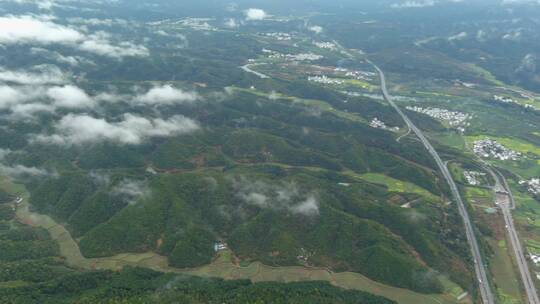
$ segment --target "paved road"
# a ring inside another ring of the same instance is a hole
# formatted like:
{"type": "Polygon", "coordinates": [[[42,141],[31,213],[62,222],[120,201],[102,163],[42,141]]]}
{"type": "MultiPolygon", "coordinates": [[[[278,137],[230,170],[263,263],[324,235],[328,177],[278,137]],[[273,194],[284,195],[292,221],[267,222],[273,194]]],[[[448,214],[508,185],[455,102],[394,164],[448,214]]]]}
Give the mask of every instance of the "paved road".
{"type": "Polygon", "coordinates": [[[496,202],[502,211],[506,229],[512,246],[518,267],[529,304],[540,304],[539,298],[524,255],[517,232],[515,228],[511,212],[511,209],[515,208],[515,204],[513,196],[504,177],[498,172],[494,172],[488,165],[486,168],[495,181],[494,187],[496,202]]]}
{"type": "Polygon", "coordinates": [[[377,71],[379,75],[381,84],[381,88],[384,99],[395,109],[415,135],[420,139],[422,143],[436,162],[450,188],[458,207],[459,213],[464,221],[466,236],[471,249],[478,284],[481,297],[484,304],[494,304],[495,302],[493,294],[490,287],[485,268],[478,244],[471,221],[457,187],[448,169],[436,151],[424,135],[422,131],[416,127],[412,121],[408,117],[392,100],[387,90],[385,76],[382,70],[372,62],[369,62],[377,71]]]}
{"type": "Polygon", "coordinates": [[[271,78],[267,75],[256,71],[250,68],[258,65],[262,65],[264,63],[253,63],[251,64],[247,64],[243,66],[239,67],[246,72],[251,73],[257,76],[262,79],[268,79],[271,78]]]}

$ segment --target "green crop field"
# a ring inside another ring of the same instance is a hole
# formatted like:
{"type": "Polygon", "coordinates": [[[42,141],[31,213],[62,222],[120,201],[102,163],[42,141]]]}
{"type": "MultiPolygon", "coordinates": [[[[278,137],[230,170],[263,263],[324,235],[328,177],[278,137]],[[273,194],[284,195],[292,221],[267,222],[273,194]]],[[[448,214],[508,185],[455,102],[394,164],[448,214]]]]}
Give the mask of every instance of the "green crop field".
{"type": "Polygon", "coordinates": [[[420,195],[433,201],[440,201],[440,198],[436,196],[430,192],[416,185],[409,182],[402,181],[385,175],[376,173],[356,174],[348,172],[352,176],[363,180],[371,183],[380,184],[386,186],[390,192],[407,193],[415,193],[420,195]]]}
{"type": "Polygon", "coordinates": [[[494,198],[492,189],[487,189],[476,187],[465,187],[465,197],[468,202],[473,205],[479,205],[483,207],[494,207],[494,198]]]}
{"type": "Polygon", "coordinates": [[[442,133],[432,133],[429,137],[434,139],[436,141],[443,145],[449,146],[460,150],[465,150],[465,141],[463,136],[455,132],[446,132],[442,133]]]}
{"type": "Polygon", "coordinates": [[[518,274],[516,273],[509,248],[504,240],[496,241],[498,240],[490,240],[491,248],[493,248],[494,252],[490,265],[494,279],[494,282],[497,286],[498,295],[501,300],[501,303],[512,304],[522,303],[520,296],[520,282],[518,278],[518,274]]]}
{"type": "MultiPolygon", "coordinates": [[[[455,303],[455,297],[459,296],[464,291],[459,287],[447,279],[443,280],[446,289],[444,295],[424,295],[378,283],[358,274],[348,272],[342,273],[336,273],[330,272],[324,269],[295,267],[270,267],[257,262],[241,267],[235,266],[230,260],[230,253],[226,251],[221,253],[219,258],[214,261],[211,265],[205,266],[195,270],[187,271],[191,274],[210,277],[220,277],[228,279],[249,279],[253,281],[270,281],[289,282],[311,280],[317,280],[328,281],[339,287],[364,291],[383,296],[404,304],[431,303],[438,304],[455,303]]],[[[469,303],[469,299],[465,299],[462,303],[469,303]]]]}

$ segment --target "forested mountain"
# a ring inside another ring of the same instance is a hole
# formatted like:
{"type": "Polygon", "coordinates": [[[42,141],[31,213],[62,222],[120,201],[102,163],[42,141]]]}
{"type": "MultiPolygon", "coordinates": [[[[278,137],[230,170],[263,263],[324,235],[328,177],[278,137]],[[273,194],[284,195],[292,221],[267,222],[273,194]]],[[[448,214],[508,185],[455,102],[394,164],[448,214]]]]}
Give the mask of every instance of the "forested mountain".
{"type": "MultiPolygon", "coordinates": [[[[478,296],[475,262],[456,201],[438,164],[421,139],[381,93],[382,79],[377,66],[386,72],[388,89],[405,115],[422,131],[449,169],[474,223],[472,230],[488,268],[507,256],[492,245],[504,239],[504,227],[492,202],[493,166],[528,203],[528,195],[540,162],[538,123],[537,17],[538,5],[531,3],[504,3],[494,6],[483,1],[294,1],[89,1],[83,0],[17,1],[0,1],[0,265],[0,299],[7,303],[285,303],[392,303],[388,299],[339,287],[371,291],[390,298],[427,299],[473,303],[478,296]],[[497,158],[492,164],[479,147],[490,136],[507,145],[516,144],[514,150],[495,145],[497,158]],[[276,275],[285,268],[319,274],[306,276],[315,282],[284,283],[307,278],[276,275]],[[335,280],[335,274],[350,275],[369,285],[335,280]],[[254,265],[259,268],[249,278],[260,283],[237,279],[254,265]],[[228,270],[207,269],[227,263],[228,270]],[[191,272],[221,279],[201,279],[191,272]]],[[[536,223],[537,209],[527,204],[517,223],[536,223]]],[[[527,243],[531,254],[535,253],[534,240],[527,243]]],[[[508,269],[493,269],[494,277],[508,269]]],[[[499,287],[496,278],[488,286],[499,287]]]]}

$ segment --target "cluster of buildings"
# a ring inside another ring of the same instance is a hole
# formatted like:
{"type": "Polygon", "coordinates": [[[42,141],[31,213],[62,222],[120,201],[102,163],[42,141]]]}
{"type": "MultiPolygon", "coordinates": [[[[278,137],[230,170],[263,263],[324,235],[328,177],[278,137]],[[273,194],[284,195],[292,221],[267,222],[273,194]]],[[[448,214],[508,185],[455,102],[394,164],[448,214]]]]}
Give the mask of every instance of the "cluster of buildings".
{"type": "Polygon", "coordinates": [[[494,101],[509,104],[514,104],[519,105],[527,109],[538,110],[540,110],[539,109],[529,104],[521,104],[515,100],[511,98],[503,96],[495,95],[494,94],[493,99],[494,101]]]}
{"type": "Polygon", "coordinates": [[[314,40],[313,44],[319,48],[324,49],[333,50],[337,50],[337,46],[333,43],[329,42],[315,42],[314,40]]]}
{"type": "Polygon", "coordinates": [[[207,18],[185,18],[172,23],[175,25],[179,25],[183,27],[187,27],[192,29],[194,30],[209,31],[213,31],[217,30],[217,29],[209,24],[209,22],[214,20],[215,19],[207,18]]]}
{"type": "Polygon", "coordinates": [[[460,80],[456,80],[456,83],[463,86],[467,88],[475,88],[477,85],[473,83],[470,83],[464,82],[460,80]]]}
{"type": "Polygon", "coordinates": [[[332,78],[327,77],[326,75],[321,75],[323,76],[310,76],[308,77],[308,81],[313,82],[324,84],[333,85],[340,85],[344,83],[344,81],[340,79],[332,78]]]}
{"type": "Polygon", "coordinates": [[[305,248],[300,248],[300,252],[297,256],[297,259],[302,262],[305,263],[307,263],[310,257],[312,257],[314,254],[314,252],[310,252],[304,249],[305,248]]]}
{"type": "Polygon", "coordinates": [[[367,72],[363,71],[353,70],[352,71],[345,68],[336,68],[333,70],[337,73],[342,73],[347,77],[353,78],[354,79],[367,81],[372,80],[372,78],[377,75],[376,74],[372,72],[367,72]]]}
{"type": "Polygon", "coordinates": [[[214,243],[214,251],[217,252],[225,250],[228,248],[226,243],[225,243],[221,241],[214,243]]]}
{"type": "Polygon", "coordinates": [[[466,127],[470,126],[469,120],[473,117],[468,114],[456,111],[450,111],[445,109],[428,107],[429,108],[424,108],[416,106],[407,106],[406,109],[417,112],[425,114],[431,117],[441,121],[447,122],[450,126],[458,129],[459,131],[464,132],[466,127]]]}
{"type": "Polygon", "coordinates": [[[285,59],[293,61],[316,61],[324,58],[324,56],[312,53],[301,53],[299,54],[287,54],[285,55],[285,59]]]}
{"type": "Polygon", "coordinates": [[[373,76],[374,75],[370,72],[358,71],[349,71],[347,72],[346,72],[345,76],[353,78],[358,80],[362,80],[369,81],[373,76]]]}
{"type": "MultiPolygon", "coordinates": [[[[375,74],[370,72],[358,71],[353,71],[343,68],[334,68],[334,74],[340,77],[346,77],[350,79],[355,79],[359,80],[370,81],[375,74]]],[[[344,84],[345,80],[338,78],[331,78],[325,75],[319,75],[313,76],[308,77],[308,81],[316,82],[325,84],[338,85],[344,84]]],[[[360,93],[350,92],[344,92],[351,96],[360,96],[360,93]]]]}
{"type": "Polygon", "coordinates": [[[284,55],[282,53],[275,51],[263,48],[262,51],[262,53],[266,54],[267,58],[272,59],[280,59],[284,57],[284,55]]]}
{"type": "Polygon", "coordinates": [[[490,158],[500,160],[517,160],[521,157],[521,153],[507,148],[496,141],[491,139],[484,139],[475,141],[473,145],[473,152],[483,158],[490,158]]]}
{"type": "Polygon", "coordinates": [[[508,97],[500,96],[498,95],[494,95],[493,98],[493,100],[504,103],[512,103],[517,104],[517,101],[514,100],[508,97]]]}
{"type": "Polygon", "coordinates": [[[359,92],[347,91],[341,91],[341,93],[342,93],[349,96],[356,97],[365,96],[365,94],[359,92]]]}
{"type": "Polygon", "coordinates": [[[282,32],[273,32],[269,33],[261,33],[260,35],[278,40],[279,41],[288,41],[292,40],[293,36],[291,34],[282,32]]]}
{"type": "Polygon", "coordinates": [[[371,127],[376,128],[387,130],[395,132],[397,132],[401,129],[398,127],[389,127],[382,121],[375,117],[375,119],[374,117],[370,123],[370,125],[371,127]]]}
{"type": "MultiPolygon", "coordinates": [[[[384,99],[382,95],[380,94],[375,94],[363,92],[346,91],[342,91],[340,92],[349,96],[357,97],[362,96],[377,100],[379,100],[383,101],[384,99]]],[[[408,102],[416,102],[420,101],[418,99],[414,97],[403,96],[395,95],[397,96],[392,96],[392,100],[393,99],[397,101],[408,102]]]]}
{"type": "MultiPolygon", "coordinates": [[[[531,253],[529,253],[530,258],[533,262],[537,267],[540,262],[540,255],[536,255],[531,253]]],[[[539,278],[537,273],[537,278],[540,279],[540,276],[539,278]]]]}
{"type": "Polygon", "coordinates": [[[321,59],[325,57],[324,56],[312,53],[289,54],[283,54],[279,52],[267,49],[262,49],[262,52],[266,55],[268,59],[276,59],[292,61],[316,61],[321,59]]]}
{"type": "Polygon", "coordinates": [[[16,211],[16,210],[21,203],[23,202],[23,198],[19,196],[18,196],[12,201],[11,205],[11,209],[14,211],[16,211]]]}
{"type": "Polygon", "coordinates": [[[523,186],[527,187],[527,191],[535,195],[539,195],[540,193],[540,178],[532,178],[534,179],[527,180],[523,180],[519,181],[519,184],[523,186]]]}
{"type": "Polygon", "coordinates": [[[464,176],[466,180],[469,185],[478,186],[481,184],[479,178],[486,175],[486,173],[475,171],[464,171],[464,176]]]}

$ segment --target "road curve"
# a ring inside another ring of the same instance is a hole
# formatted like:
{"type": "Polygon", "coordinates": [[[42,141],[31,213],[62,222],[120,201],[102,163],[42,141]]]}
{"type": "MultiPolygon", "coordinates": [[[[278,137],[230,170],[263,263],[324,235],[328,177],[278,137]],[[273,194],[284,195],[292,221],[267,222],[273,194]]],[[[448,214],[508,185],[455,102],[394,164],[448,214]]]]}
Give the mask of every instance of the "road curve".
{"type": "Polygon", "coordinates": [[[495,169],[492,170],[487,164],[485,168],[495,180],[495,184],[493,188],[497,205],[499,206],[502,212],[506,228],[518,267],[529,304],[540,304],[540,301],[532,278],[520,242],[518,234],[515,228],[511,212],[511,209],[515,208],[515,204],[513,196],[504,177],[495,169]]]}
{"type": "Polygon", "coordinates": [[[483,304],[494,304],[495,302],[493,294],[490,287],[485,268],[471,221],[457,187],[447,167],[431,144],[424,135],[422,131],[416,127],[412,121],[408,117],[392,100],[387,90],[385,76],[382,70],[372,62],[368,61],[377,71],[380,77],[381,89],[384,98],[395,110],[402,118],[410,129],[421,141],[430,154],[434,159],[447,182],[451,190],[451,192],[458,207],[459,213],[463,220],[467,239],[470,246],[473,259],[476,276],[478,280],[478,286],[483,304]]]}
{"type": "Polygon", "coordinates": [[[248,73],[254,74],[255,75],[262,79],[268,79],[271,78],[267,75],[256,71],[250,68],[259,65],[263,65],[261,64],[253,63],[251,64],[247,64],[243,66],[239,67],[243,70],[248,73]]]}

